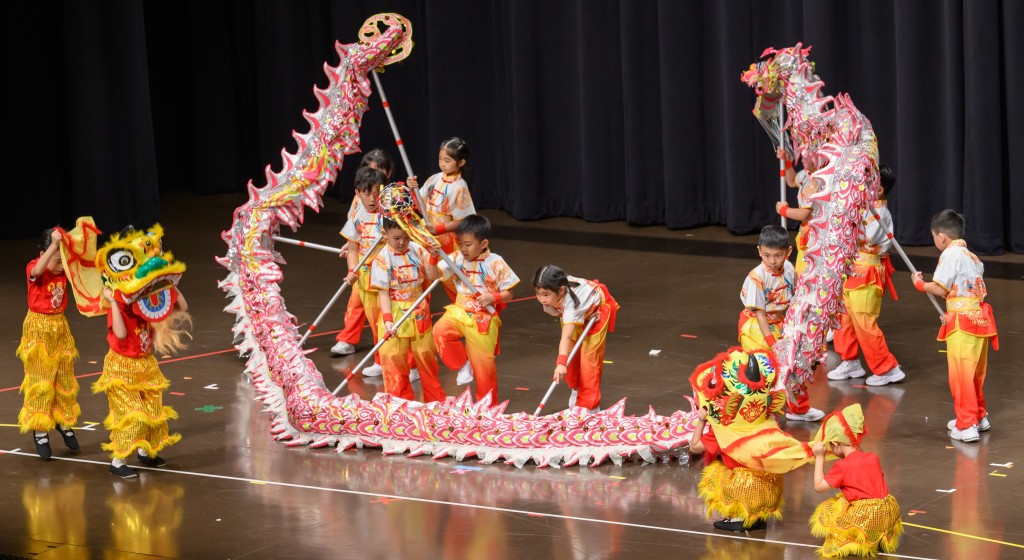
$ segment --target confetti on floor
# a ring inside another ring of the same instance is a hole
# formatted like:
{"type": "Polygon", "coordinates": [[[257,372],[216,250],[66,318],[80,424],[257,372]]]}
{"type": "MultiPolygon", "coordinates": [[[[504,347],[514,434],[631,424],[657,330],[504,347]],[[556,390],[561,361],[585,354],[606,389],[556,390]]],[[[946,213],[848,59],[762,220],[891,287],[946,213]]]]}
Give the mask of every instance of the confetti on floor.
{"type": "Polygon", "coordinates": [[[694,339],[699,338],[695,335],[687,334],[680,334],[680,337],[694,339]]]}
{"type": "Polygon", "coordinates": [[[911,516],[919,514],[924,514],[928,513],[926,511],[918,510],[909,510],[911,511],[907,514],[911,516]]]}
{"type": "Polygon", "coordinates": [[[218,385],[215,383],[213,384],[211,384],[204,387],[204,389],[217,390],[219,389],[218,385]]]}
{"type": "Polygon", "coordinates": [[[1008,475],[1001,473],[996,472],[998,471],[994,471],[990,473],[989,472],[989,476],[1005,477],[1008,475]]]}
{"type": "Polygon", "coordinates": [[[606,364],[614,364],[614,362],[609,360],[604,360],[603,363],[606,364]]]}
{"type": "Polygon", "coordinates": [[[940,492],[949,494],[954,492],[957,490],[954,488],[952,489],[936,489],[937,492],[940,492]]]}
{"type": "Polygon", "coordinates": [[[179,392],[170,392],[170,395],[177,396],[185,396],[185,393],[179,392]]]}
{"type": "Polygon", "coordinates": [[[625,480],[626,477],[620,476],[610,476],[610,478],[614,479],[625,480]]]}
{"type": "Polygon", "coordinates": [[[524,391],[528,391],[531,390],[527,387],[515,387],[515,390],[524,391]]]}
{"type": "Polygon", "coordinates": [[[653,349],[649,351],[649,355],[652,356],[656,357],[656,356],[660,355],[661,351],[660,349],[653,349]]]}
{"type": "Polygon", "coordinates": [[[193,378],[191,377],[186,376],[182,378],[185,380],[190,380],[193,378]]]}
{"type": "Polygon", "coordinates": [[[200,408],[196,408],[193,410],[207,413],[211,413],[217,410],[222,410],[223,408],[222,406],[206,405],[200,408]]]}
{"type": "Polygon", "coordinates": [[[947,351],[943,349],[938,350],[939,353],[947,353],[947,351]]]}
{"type": "Polygon", "coordinates": [[[97,361],[95,360],[89,360],[88,363],[91,364],[97,364],[97,361]]]}
{"type": "Polygon", "coordinates": [[[990,466],[998,467],[1003,468],[1012,468],[1014,464],[1011,462],[1010,462],[1002,464],[990,463],[990,466]]]}

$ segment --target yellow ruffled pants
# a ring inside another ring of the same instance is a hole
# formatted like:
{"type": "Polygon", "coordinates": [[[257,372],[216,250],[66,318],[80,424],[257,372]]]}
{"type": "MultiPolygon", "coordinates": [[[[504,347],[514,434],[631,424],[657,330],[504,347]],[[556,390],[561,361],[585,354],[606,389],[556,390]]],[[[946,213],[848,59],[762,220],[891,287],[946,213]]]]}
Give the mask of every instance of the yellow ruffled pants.
{"type": "Polygon", "coordinates": [[[23,334],[16,353],[24,365],[25,375],[19,391],[24,394],[24,402],[18,417],[19,430],[23,433],[33,431],[46,432],[58,426],[73,427],[80,414],[80,407],[77,401],[79,386],[74,376],[74,363],[78,356],[74,341],[64,314],[42,314],[29,311],[23,323],[23,334]]]}
{"type": "Polygon", "coordinates": [[[880,552],[890,553],[895,551],[903,531],[900,515],[900,509],[894,497],[890,495],[883,499],[864,499],[848,501],[841,492],[819,504],[811,517],[809,523],[813,535],[825,539],[823,546],[817,552],[822,556],[828,558],[839,558],[849,556],[873,556],[880,552]]]}
{"type": "Polygon", "coordinates": [[[160,371],[155,357],[150,353],[138,358],[127,357],[110,350],[104,360],[103,374],[92,387],[94,393],[105,392],[108,399],[109,413],[104,422],[104,426],[110,433],[110,442],[102,445],[103,449],[111,452],[112,458],[121,459],[127,458],[137,449],[142,449],[151,457],[155,457],[163,448],[175,444],[181,439],[181,434],[168,434],[168,420],[178,418],[177,414],[171,407],[162,405],[162,394],[169,386],[169,382],[160,371]]]}
{"type": "Polygon", "coordinates": [[[760,521],[772,518],[781,519],[784,502],[782,497],[783,479],[781,474],[767,473],[740,467],[729,470],[721,461],[716,461],[704,468],[698,488],[700,497],[705,501],[706,513],[709,519],[714,510],[727,518],[742,518],[744,527],[749,527],[760,521]]]}

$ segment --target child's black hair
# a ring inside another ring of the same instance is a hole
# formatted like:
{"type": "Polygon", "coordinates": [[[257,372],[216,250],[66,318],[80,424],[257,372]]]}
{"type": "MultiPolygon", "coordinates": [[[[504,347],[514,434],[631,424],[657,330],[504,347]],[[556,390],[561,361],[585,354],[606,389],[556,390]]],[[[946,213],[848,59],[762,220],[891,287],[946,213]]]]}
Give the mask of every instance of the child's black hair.
{"type": "Polygon", "coordinates": [[[365,153],[360,162],[359,167],[369,167],[371,163],[378,169],[384,172],[386,177],[390,177],[394,171],[393,161],[388,153],[381,149],[377,148],[365,153]]]}
{"type": "Polygon", "coordinates": [[[49,248],[52,243],[52,237],[51,239],[52,232],[57,228],[48,228],[42,232],[42,233],[38,243],[38,247],[40,252],[45,252],[49,248]]]}
{"type": "Polygon", "coordinates": [[[460,171],[462,179],[466,181],[468,186],[470,179],[470,151],[465,140],[458,137],[453,137],[446,140],[441,143],[440,149],[445,151],[447,155],[453,158],[456,162],[465,161],[465,164],[461,167],[460,171]]]}
{"type": "Polygon", "coordinates": [[[388,232],[392,230],[397,228],[401,229],[401,225],[396,221],[388,217],[384,217],[382,221],[382,227],[383,231],[388,232]]]}
{"type": "Polygon", "coordinates": [[[483,215],[474,214],[468,216],[459,222],[455,232],[458,235],[469,233],[474,235],[478,241],[484,241],[489,239],[492,230],[490,220],[483,215]]]}
{"type": "Polygon", "coordinates": [[[963,238],[965,231],[965,221],[962,215],[951,209],[945,209],[933,216],[930,224],[930,228],[933,232],[946,234],[949,237],[954,240],[963,238]]]}
{"type": "Polygon", "coordinates": [[[887,198],[894,187],[896,179],[893,169],[887,164],[880,164],[879,169],[880,182],[882,191],[882,198],[887,198]]]}
{"type": "Polygon", "coordinates": [[[758,243],[759,247],[771,249],[787,249],[792,247],[792,243],[788,231],[784,228],[778,225],[768,225],[763,228],[760,233],[758,243]]]}
{"type": "Polygon", "coordinates": [[[371,192],[376,188],[382,185],[388,180],[382,171],[368,167],[361,167],[356,171],[354,186],[356,192],[371,192]]]}
{"type": "Polygon", "coordinates": [[[535,274],[533,281],[533,285],[535,289],[545,289],[557,293],[561,287],[565,287],[567,295],[571,297],[574,305],[578,307],[580,303],[578,298],[572,290],[572,288],[578,287],[579,283],[570,281],[564,271],[560,268],[554,265],[545,265],[538,269],[535,274]]]}

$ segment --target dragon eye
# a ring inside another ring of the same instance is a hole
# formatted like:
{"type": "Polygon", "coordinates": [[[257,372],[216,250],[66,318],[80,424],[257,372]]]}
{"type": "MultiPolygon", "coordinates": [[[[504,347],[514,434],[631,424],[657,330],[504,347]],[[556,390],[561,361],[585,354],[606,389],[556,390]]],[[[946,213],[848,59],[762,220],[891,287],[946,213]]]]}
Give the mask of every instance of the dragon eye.
{"type": "Polygon", "coordinates": [[[107,263],[110,269],[115,272],[123,272],[130,269],[135,266],[135,258],[132,253],[126,250],[117,250],[107,256],[107,263]]]}

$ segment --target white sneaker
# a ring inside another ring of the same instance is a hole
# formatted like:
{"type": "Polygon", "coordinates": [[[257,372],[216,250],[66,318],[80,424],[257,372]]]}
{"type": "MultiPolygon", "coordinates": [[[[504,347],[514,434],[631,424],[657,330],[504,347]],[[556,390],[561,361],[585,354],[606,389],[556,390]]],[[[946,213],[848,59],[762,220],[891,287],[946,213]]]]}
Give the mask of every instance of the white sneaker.
{"type": "Polygon", "coordinates": [[[786,413],[786,419],[797,421],[812,422],[821,420],[825,415],[823,411],[812,407],[807,412],[802,414],[786,413]]]}
{"type": "Polygon", "coordinates": [[[866,384],[872,386],[881,386],[902,381],[906,376],[898,364],[897,366],[885,373],[880,375],[872,375],[866,380],[866,384]]]}
{"type": "Polygon", "coordinates": [[[410,382],[416,381],[420,379],[418,368],[413,368],[410,370],[410,374],[409,376],[410,382]]]}
{"type": "Polygon", "coordinates": [[[844,360],[834,369],[827,373],[827,378],[831,380],[843,380],[853,378],[860,378],[867,375],[859,360],[844,360]]]}
{"type": "MultiPolygon", "coordinates": [[[[988,419],[988,415],[985,415],[977,425],[977,431],[980,432],[988,431],[991,427],[991,423],[988,419]]],[[[947,422],[947,430],[951,431],[956,429],[956,420],[954,419],[947,422]]]]}
{"type": "Polygon", "coordinates": [[[347,355],[351,354],[355,352],[355,347],[351,344],[343,341],[339,341],[330,349],[330,353],[338,355],[347,355]]]}
{"type": "Polygon", "coordinates": [[[568,402],[568,407],[572,407],[575,406],[577,400],[578,394],[578,390],[574,389],[571,392],[568,402]]]}
{"type": "Polygon", "coordinates": [[[377,377],[382,376],[382,366],[378,364],[374,364],[361,370],[361,375],[368,377],[377,377]]]}
{"type": "Polygon", "coordinates": [[[977,426],[972,426],[963,430],[959,430],[954,427],[950,432],[951,439],[966,442],[974,442],[980,439],[977,426]]]}
{"type": "Polygon", "coordinates": [[[832,343],[834,339],[834,331],[831,329],[829,329],[826,336],[826,342],[828,343],[832,343]]]}
{"type": "Polygon", "coordinates": [[[474,377],[472,368],[471,363],[467,360],[466,362],[458,371],[456,380],[458,385],[464,385],[469,383],[473,381],[474,377]]]}

